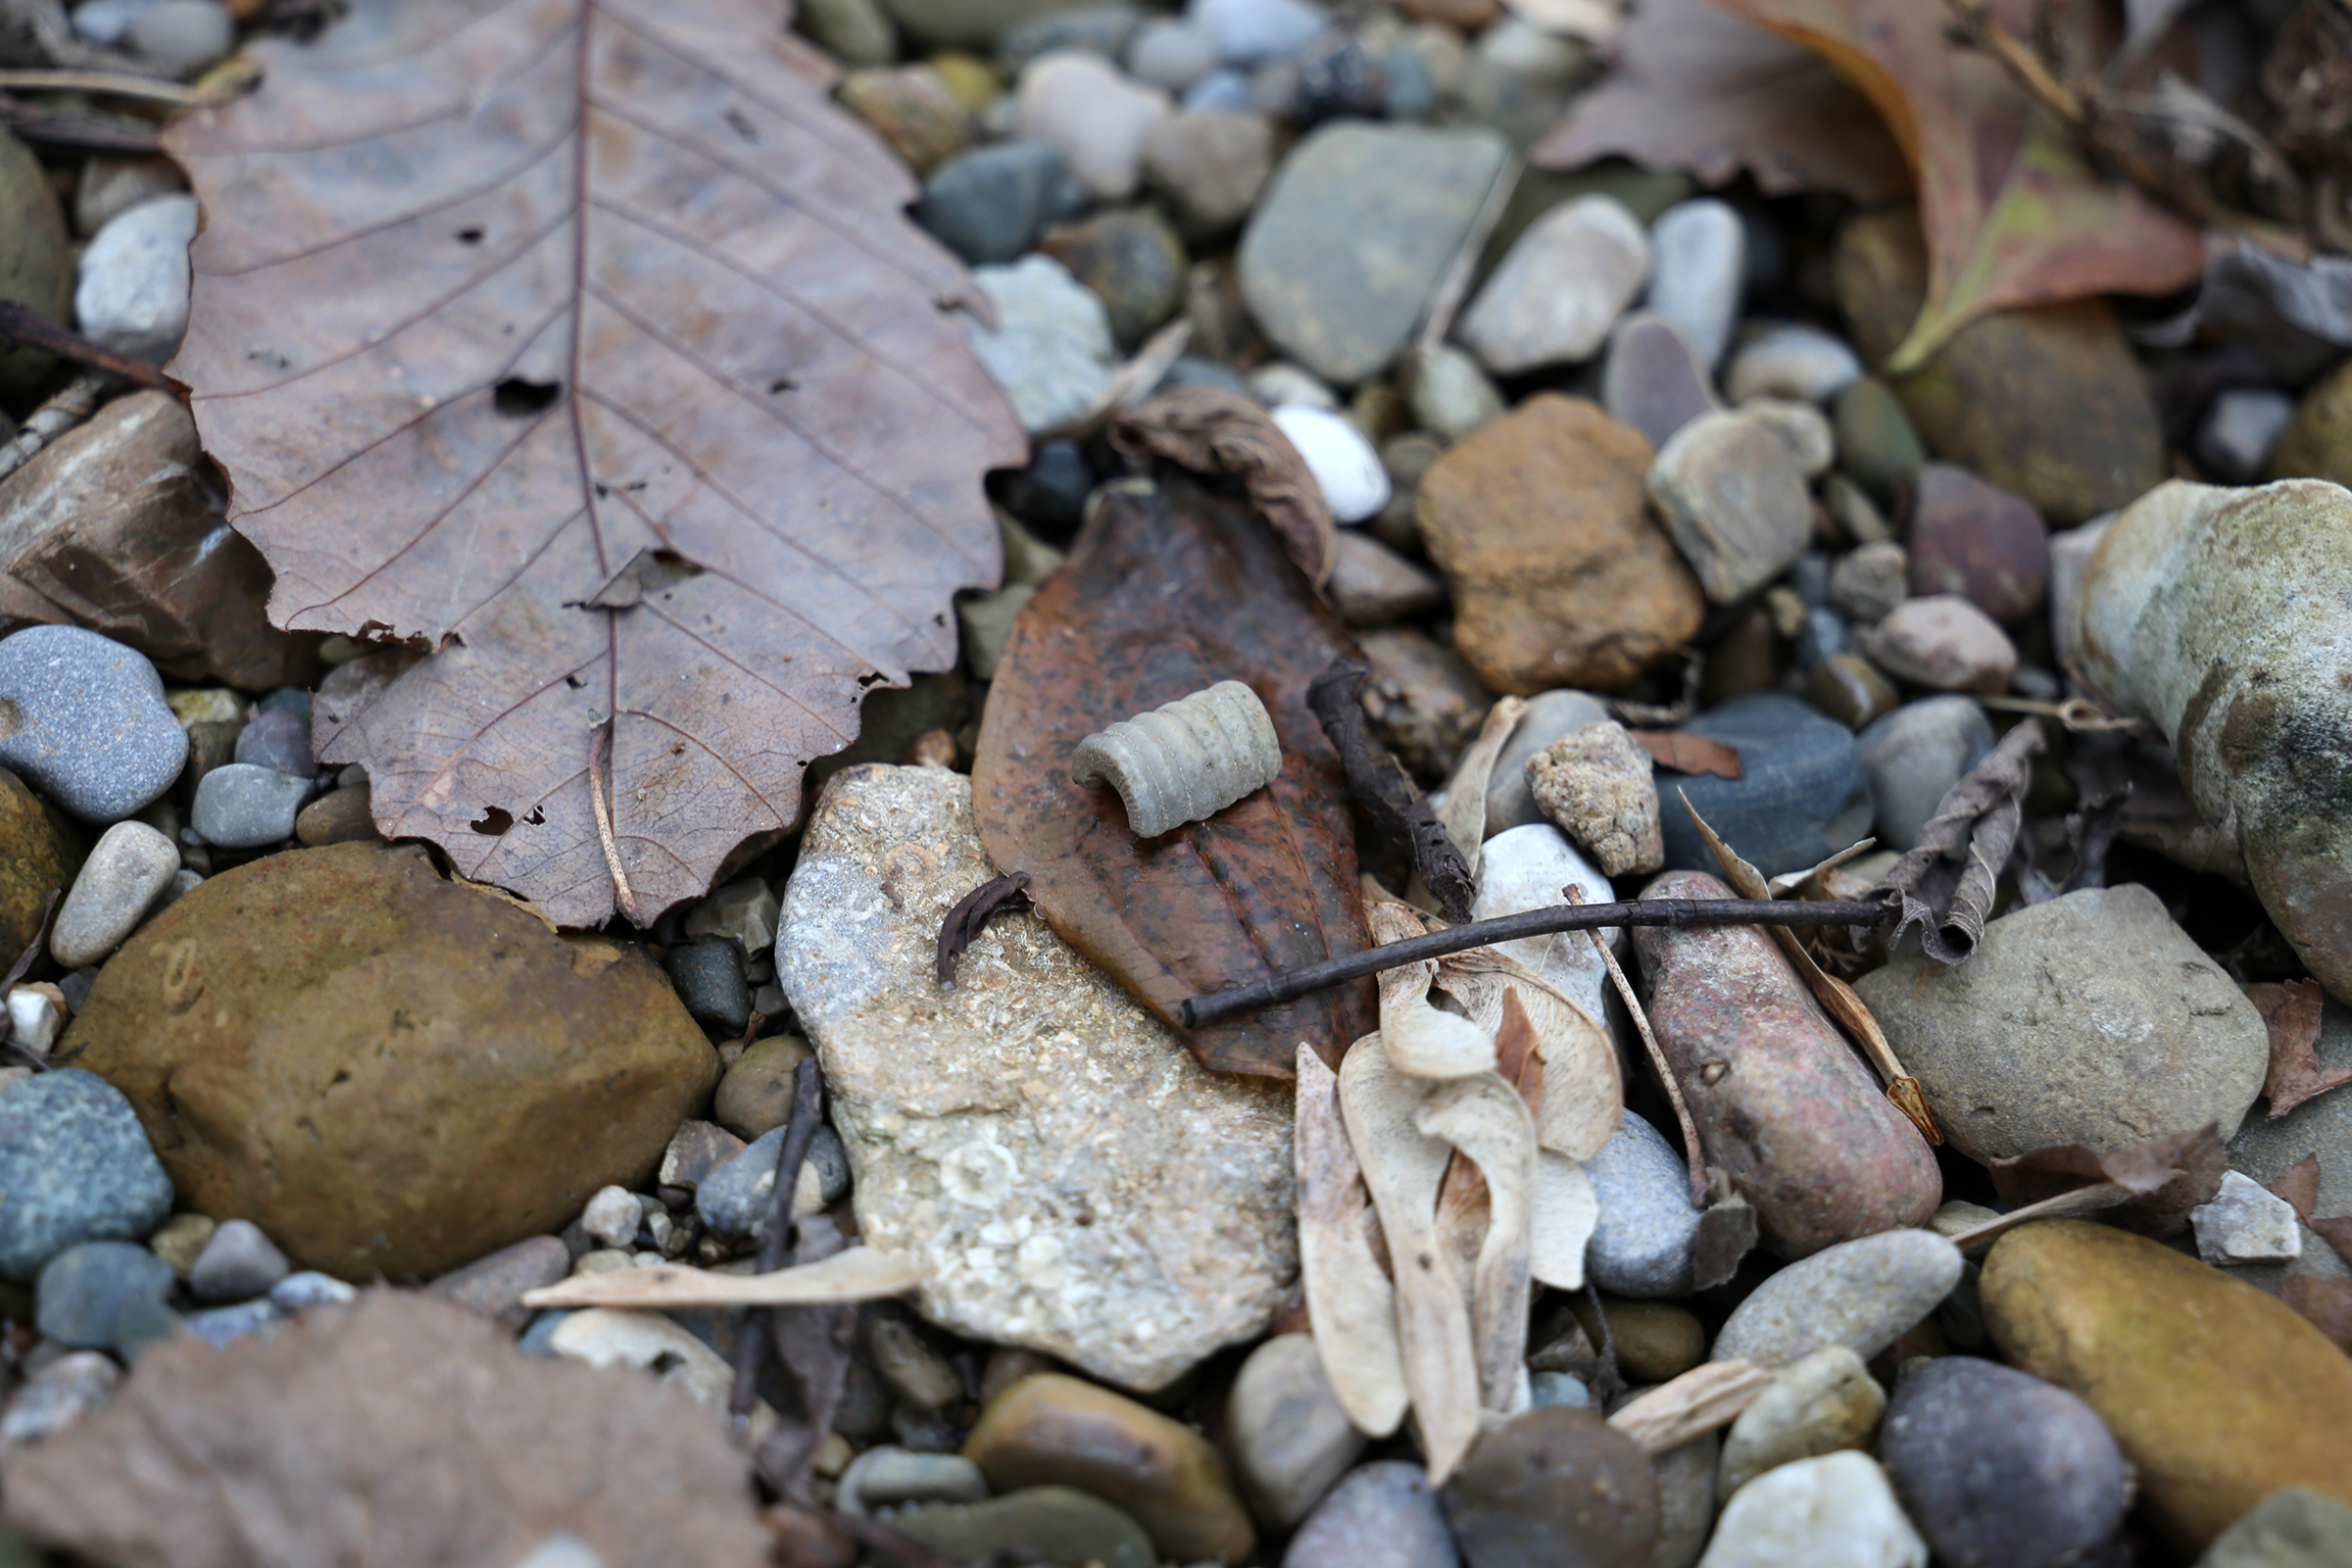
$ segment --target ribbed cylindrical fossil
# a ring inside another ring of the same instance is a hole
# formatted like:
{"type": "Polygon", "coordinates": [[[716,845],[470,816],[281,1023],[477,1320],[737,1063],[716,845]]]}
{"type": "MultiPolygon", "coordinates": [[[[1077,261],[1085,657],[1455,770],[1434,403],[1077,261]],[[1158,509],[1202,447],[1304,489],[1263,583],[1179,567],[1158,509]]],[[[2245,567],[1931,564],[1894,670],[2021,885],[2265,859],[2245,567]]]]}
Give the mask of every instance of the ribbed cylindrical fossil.
{"type": "Polygon", "coordinates": [[[2175,749],[2184,784],[2199,811],[2216,826],[2234,829],[2255,893],[2315,976],[2339,1000],[2352,1001],[2352,492],[2325,480],[2293,479],[2243,490],[2169,481],[2117,514],[2085,566],[2075,606],[2075,651],[2082,675],[2119,710],[2155,720],[2175,749]]]}
{"type": "Polygon", "coordinates": [[[1188,822],[1203,819],[1272,781],[1282,766],[1279,742],[1269,714],[1257,695],[1242,682],[1226,680],[1086,737],[1072,753],[1072,777],[1083,787],[1110,784],[1126,806],[1130,826],[1139,837],[1154,838],[1188,822]]]}

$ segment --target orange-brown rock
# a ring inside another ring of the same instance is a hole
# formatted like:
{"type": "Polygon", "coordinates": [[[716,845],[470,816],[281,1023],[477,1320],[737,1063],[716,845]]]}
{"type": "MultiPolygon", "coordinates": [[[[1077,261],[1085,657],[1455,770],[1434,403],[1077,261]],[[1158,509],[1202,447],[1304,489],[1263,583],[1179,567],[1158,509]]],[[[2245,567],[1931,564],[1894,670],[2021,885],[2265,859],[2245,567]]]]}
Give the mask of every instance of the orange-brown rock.
{"type": "Polygon", "coordinates": [[[1585,400],[1541,393],[1459,443],[1426,472],[1418,492],[1417,519],[1429,552],[1453,587],[1456,648],[1485,684],[1495,691],[1526,694],[1561,687],[1615,689],[1688,640],[1699,626],[1706,605],[1696,579],[1644,509],[1643,479],[1653,454],[1644,437],[1585,400]]]}
{"type": "Polygon", "coordinates": [[[561,1228],[603,1185],[646,1183],[679,1122],[707,1102],[719,1061],[657,967],[641,951],[592,935],[561,936],[525,906],[437,874],[421,847],[352,844],[275,855],[211,878],[147,922],[105,966],[63,1045],[130,1099],[184,1202],[211,1217],[251,1219],[301,1263],[356,1280],[437,1275],[523,1238],[561,1228]]]}

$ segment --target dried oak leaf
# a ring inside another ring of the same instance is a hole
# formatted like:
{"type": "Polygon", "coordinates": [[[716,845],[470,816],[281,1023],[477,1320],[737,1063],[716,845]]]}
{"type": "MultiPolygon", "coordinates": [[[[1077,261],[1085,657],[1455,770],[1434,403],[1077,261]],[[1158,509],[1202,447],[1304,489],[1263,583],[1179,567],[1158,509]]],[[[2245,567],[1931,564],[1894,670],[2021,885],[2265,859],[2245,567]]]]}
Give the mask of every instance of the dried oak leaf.
{"type": "Polygon", "coordinates": [[[2139,1195],[2099,1213],[2104,1221],[2158,1238],[2178,1234],[2186,1226],[2189,1210],[2212,1200],[2228,1168],[2226,1151],[2217,1123],[2202,1128],[2166,1135],[2126,1149],[2101,1153],[2080,1145],[2051,1146],[1990,1163],[1990,1175],[1997,1196],[2013,1207],[2052,1198],[2083,1187],[2112,1182],[2139,1195]]]}
{"type": "Polygon", "coordinates": [[[1732,780],[1740,779],[1743,769],[1738,749],[1719,740],[1681,730],[1629,730],[1630,736],[1658,765],[1683,774],[1709,774],[1732,780]]]}
{"type": "Polygon", "coordinates": [[[1243,481],[1250,500],[1277,534],[1294,563],[1319,588],[1329,579],[1336,548],[1336,524],[1317,480],[1295,446],[1260,405],[1246,396],[1216,387],[1195,386],[1172,391],[1114,420],[1110,437],[1112,445],[1128,455],[1158,457],[1199,473],[1224,473],[1243,481]]]}
{"type": "Polygon", "coordinates": [[[954,592],[997,582],[1001,545],[979,482],[987,467],[1022,462],[1024,440],[943,304],[969,295],[962,267],[904,218],[916,184],[878,138],[826,101],[834,68],[786,31],[783,0],[363,0],[316,44],[255,43],[267,84],[254,96],[183,117],[166,137],[203,203],[189,334],[172,368],[231,488],[230,518],[274,567],[273,622],[423,649],[424,658],[317,737],[325,761],[366,764],[380,831],[438,842],[462,874],[521,891],[566,926],[639,918],[701,893],[738,843],[797,818],[805,765],[851,743],[865,691],[955,661],[954,592]],[[593,733],[610,728],[609,770],[592,769],[593,733]],[[591,777],[612,817],[600,835],[591,777]]]}
{"type": "MultiPolygon", "coordinates": [[[[1354,825],[1342,762],[1306,703],[1311,680],[1338,656],[1354,652],[1346,632],[1258,515],[1174,472],[1163,483],[1115,486],[1103,494],[1062,566],[1020,612],[992,684],[973,768],[973,813],[985,850],[1003,873],[1028,872],[1030,900],[1052,927],[1181,1034],[1177,1008],[1188,998],[1368,946],[1354,848],[1354,825]],[[1138,840],[1112,788],[1082,788],[1071,777],[1070,753],[1087,735],[1225,679],[1247,683],[1264,703],[1282,748],[1282,769],[1272,783],[1210,816],[1151,840],[1138,840]]],[[[1186,1034],[1196,1057],[1212,1069],[1291,1078],[1300,1040],[1332,1058],[1375,1026],[1373,983],[1366,979],[1186,1034]]]]}
{"type": "MultiPolygon", "coordinates": [[[[1887,365],[1895,372],[1916,368],[1951,332],[1986,312],[2113,292],[2161,294],[2188,284],[2202,272],[2205,255],[2199,230],[2134,187],[2099,174],[2064,124],[2035,103],[1999,61],[1953,34],[1951,11],[1937,0],[1718,0],[1730,11],[1819,53],[1875,105],[1915,172],[1930,253],[1929,288],[1920,315],[1887,365]]],[[[2038,0],[1986,0],[1985,13],[2013,36],[2032,36],[2038,0]]]]}
{"type": "Polygon", "coordinates": [[[2320,1278],[2306,1275],[2289,1277],[2279,1288],[2278,1299],[2304,1317],[2347,1354],[2352,1356],[2352,1280],[2320,1278]]]}
{"type": "Polygon", "coordinates": [[[1894,201],[1911,187],[1901,154],[1871,104],[1816,55],[1735,16],[1708,0],[1644,0],[1615,40],[1616,68],[1607,79],[1573,101],[1566,118],[1534,148],[1531,160],[1542,169],[1571,171],[1607,156],[1622,155],[1646,168],[1687,171],[1710,187],[1728,183],[1745,169],[1768,195],[1827,190],[1872,206],[1894,201]]]}
{"type": "Polygon", "coordinates": [[[2347,1263],[2352,1263],[2352,1215],[2317,1218],[2304,1214],[2304,1218],[2314,1231],[2321,1235],[2347,1263]]]}
{"type": "Polygon", "coordinates": [[[369,1290],[351,1305],[315,1308],[264,1340],[240,1341],[220,1350],[186,1335],[148,1350],[112,1403],[64,1435],[7,1457],[6,1519],[36,1539],[118,1568],[245,1568],[254,1564],[515,1563],[558,1530],[579,1539],[608,1568],[760,1561],[765,1545],[743,1465],[714,1415],[641,1374],[521,1355],[495,1321],[421,1293],[369,1290]]]}
{"type": "Polygon", "coordinates": [[[2269,1030],[2270,1059],[2265,1088],[2269,1119],[2280,1118],[2306,1101],[2352,1080],[2352,1063],[2331,1067],[2323,1066],[2317,1054],[2325,994],[2318,981],[2306,980],[2283,983],[2259,983],[2242,988],[2262,1015],[2269,1030]]]}

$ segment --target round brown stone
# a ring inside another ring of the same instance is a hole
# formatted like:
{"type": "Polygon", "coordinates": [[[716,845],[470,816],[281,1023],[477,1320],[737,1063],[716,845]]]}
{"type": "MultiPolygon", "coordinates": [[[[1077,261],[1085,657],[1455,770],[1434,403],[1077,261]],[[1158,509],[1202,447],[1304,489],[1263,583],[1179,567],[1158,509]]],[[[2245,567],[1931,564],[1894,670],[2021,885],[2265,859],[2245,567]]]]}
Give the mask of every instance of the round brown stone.
{"type": "Polygon", "coordinates": [[[654,963],[637,949],[589,934],[560,935],[534,912],[489,891],[441,878],[421,848],[349,844],[272,856],[212,878],[148,921],[106,965],[63,1045],[130,1099],[186,1205],[220,1219],[251,1219],[299,1262],[352,1279],[429,1277],[565,1223],[604,1185],[643,1186],[679,1122],[706,1102],[718,1060],[654,963]]]}

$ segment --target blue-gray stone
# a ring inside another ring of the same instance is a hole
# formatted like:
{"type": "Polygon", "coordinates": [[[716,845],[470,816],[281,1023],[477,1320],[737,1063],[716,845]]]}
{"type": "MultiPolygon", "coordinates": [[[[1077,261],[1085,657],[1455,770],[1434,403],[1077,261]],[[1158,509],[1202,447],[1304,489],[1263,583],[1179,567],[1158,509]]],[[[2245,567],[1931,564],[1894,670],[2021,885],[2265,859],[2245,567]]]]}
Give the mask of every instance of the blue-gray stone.
{"type": "Polygon", "coordinates": [[[44,1334],[75,1348],[114,1348],[118,1323],[127,1308],[139,1304],[161,1305],[168,1299],[176,1278],[171,1264],[136,1244],[120,1241],[96,1241],[70,1248],[50,1259],[40,1271],[36,1286],[35,1325],[44,1334]]]}
{"type": "Polygon", "coordinates": [[[136,1362],[147,1350],[175,1337],[182,1327],[181,1316],[162,1302],[140,1300],[126,1305],[116,1320],[112,1348],[116,1354],[127,1364],[136,1362]]]}
{"type": "Polygon", "coordinates": [[[970,264],[1009,263],[1026,251],[1047,223],[1076,214],[1087,204],[1088,193],[1059,151],[1040,143],[1012,141],[965,152],[943,161],[929,175],[915,217],[924,227],[970,264]]]}
{"type": "Polygon", "coordinates": [[[0,1278],[28,1283],[53,1256],[78,1244],[102,1240],[136,1241],[150,1235],[170,1213],[173,1188],[127,1100],[110,1084],[85,1070],[66,1068],[37,1075],[0,1097],[0,1278]]]}
{"type": "Polygon", "coordinates": [[[1362,1465],[1343,1477],[1299,1526],[1282,1558],[1282,1568],[1455,1568],[1460,1560],[1449,1529],[1422,1465],[1400,1460],[1383,1460],[1362,1465]]]}
{"type": "Polygon", "coordinates": [[[1666,868],[1722,871],[1683,808],[1680,791],[1731,848],[1767,877],[1809,867],[1871,833],[1872,797],[1853,733],[1793,697],[1765,691],[1742,697],[1688,720],[1687,731],[1733,745],[1740,753],[1743,775],[1736,780],[1657,769],[1666,868]]]}
{"type": "Polygon", "coordinates": [[[1618,1296],[1642,1298],[1677,1298],[1690,1294],[1699,1215],[1691,1206],[1687,1163],[1666,1138],[1642,1117],[1628,1110],[1607,1145],[1586,1164],[1600,1213],[1586,1255],[1590,1283],[1618,1296]]]}
{"type": "Polygon", "coordinates": [[[0,763],[27,777],[60,807],[85,821],[110,823],[131,815],[162,796],[177,778],[187,756],[187,734],[166,703],[162,679],[146,657],[119,643],[78,627],[40,624],[0,640],[0,763]]]}
{"type": "Polygon", "coordinates": [[[1530,1375],[1531,1401],[1536,1406],[1566,1405],[1578,1408],[1591,1408],[1593,1403],[1590,1388],[1581,1380],[1567,1373],[1551,1371],[1539,1371],[1530,1375]]]}
{"type": "Polygon", "coordinates": [[[1114,3],[1082,6],[1048,13],[1017,24],[999,37],[996,52],[999,65],[1012,73],[1031,60],[1056,50],[1077,50],[1114,61],[1124,54],[1129,42],[1145,21],[1145,12],[1132,5],[1114,3]]]}
{"type": "Polygon", "coordinates": [[[356,1298],[357,1290],[348,1283],[320,1272],[305,1270],[288,1275],[270,1290],[268,1302],[281,1313],[294,1313],[314,1306],[346,1302],[356,1298]]]}
{"type": "Polygon", "coordinates": [[[738,1035],[748,1028],[751,1006],[742,950],[732,938],[712,937],[677,944],[669,949],[664,964],[680,1000],[694,1019],[738,1035]]]}
{"type": "Polygon", "coordinates": [[[1946,793],[1991,749],[1993,738],[1987,717],[1976,702],[1964,696],[1942,695],[1909,703],[1882,716],[1862,730],[1856,740],[1875,803],[1874,821],[1880,849],[1903,852],[1913,847],[1946,793]]]}
{"type": "MultiPolygon", "coordinates": [[[[775,1171],[787,1127],[779,1126],[755,1141],[708,1176],[695,1192],[697,1211],[706,1228],[723,1237],[759,1239],[763,1230],[773,1192],[775,1171]]],[[[806,1161],[815,1171],[820,1194],[827,1204],[836,1201],[850,1190],[851,1176],[843,1144],[831,1126],[819,1125],[811,1139],[806,1161]]]]}
{"type": "Polygon", "coordinates": [[[518,1339],[517,1347],[521,1353],[553,1358],[552,1342],[554,1335],[570,1313],[566,1310],[544,1310],[533,1318],[518,1339]]]}
{"type": "Polygon", "coordinates": [[[240,1339],[250,1337],[281,1321],[285,1315],[266,1298],[189,1313],[180,1320],[181,1326],[217,1348],[240,1339]]]}
{"type": "Polygon", "coordinates": [[[1154,396],[1190,387],[1205,386],[1247,397],[1251,396],[1247,380],[1231,368],[1215,361],[1188,355],[1174,361],[1154,388],[1154,396]]]}
{"type": "Polygon", "coordinates": [[[313,779],[250,763],[229,763],[207,772],[198,787],[191,814],[191,827],[206,843],[225,848],[259,848],[283,842],[292,836],[295,819],[312,789],[313,779]]]}
{"type": "Polygon", "coordinates": [[[1794,667],[1800,671],[1808,670],[1815,664],[1845,649],[1845,628],[1843,618],[1827,607],[1809,608],[1793,643],[1792,656],[1794,667]]]}
{"type": "Polygon", "coordinates": [[[1248,111],[1255,108],[1250,78],[1239,71],[1219,68],[1196,79],[1183,93],[1179,104],[1184,111],[1224,110],[1248,111]]]}
{"type": "Polygon", "coordinates": [[[282,708],[258,711],[239,733],[232,754],[233,761],[267,767],[282,773],[309,776],[315,771],[309,721],[306,714],[282,708]]]}
{"type": "Polygon", "coordinates": [[[283,686],[272,690],[256,704],[256,713],[284,710],[295,713],[307,724],[312,716],[312,695],[307,688],[296,686],[283,686]]]}

